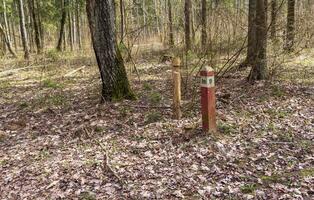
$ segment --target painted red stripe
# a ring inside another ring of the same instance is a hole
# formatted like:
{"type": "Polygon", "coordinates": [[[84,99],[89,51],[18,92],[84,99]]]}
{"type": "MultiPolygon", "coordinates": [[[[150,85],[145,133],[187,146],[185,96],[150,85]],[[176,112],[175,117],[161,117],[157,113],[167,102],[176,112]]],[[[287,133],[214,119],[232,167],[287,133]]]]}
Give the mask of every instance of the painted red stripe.
{"type": "Polygon", "coordinates": [[[214,72],[212,71],[201,71],[200,74],[202,76],[214,76],[214,72]]]}

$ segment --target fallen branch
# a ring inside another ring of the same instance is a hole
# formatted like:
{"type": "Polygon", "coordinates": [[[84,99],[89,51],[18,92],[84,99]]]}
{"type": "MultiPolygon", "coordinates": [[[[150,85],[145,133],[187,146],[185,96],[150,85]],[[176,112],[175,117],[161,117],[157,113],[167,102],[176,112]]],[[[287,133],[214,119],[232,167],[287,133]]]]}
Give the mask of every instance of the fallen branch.
{"type": "Polygon", "coordinates": [[[63,76],[65,77],[69,77],[78,72],[87,67],[85,65],[83,66],[68,73],[63,76]]]}
{"type": "Polygon", "coordinates": [[[31,66],[20,68],[12,69],[0,72],[0,77],[10,76],[13,75],[19,71],[27,69],[42,68],[48,66],[46,65],[40,65],[38,66],[31,66]]]}

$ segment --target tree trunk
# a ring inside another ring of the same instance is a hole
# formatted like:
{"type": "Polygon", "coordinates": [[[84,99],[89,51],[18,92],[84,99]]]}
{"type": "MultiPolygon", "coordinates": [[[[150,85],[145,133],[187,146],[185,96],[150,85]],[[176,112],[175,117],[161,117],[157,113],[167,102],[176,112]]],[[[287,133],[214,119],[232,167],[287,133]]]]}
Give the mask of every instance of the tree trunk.
{"type": "Polygon", "coordinates": [[[7,16],[6,0],[2,0],[3,4],[3,10],[4,26],[4,31],[6,32],[6,36],[9,42],[11,43],[11,40],[9,32],[8,33],[9,28],[7,16]]]}
{"type": "Polygon", "coordinates": [[[35,33],[35,40],[37,51],[38,54],[42,53],[42,49],[40,36],[40,32],[37,19],[35,7],[35,3],[34,0],[29,0],[30,8],[30,13],[32,17],[34,31],[35,33]]]}
{"type": "MultiPolygon", "coordinates": [[[[0,33],[3,37],[4,42],[7,47],[9,51],[12,55],[15,59],[17,57],[15,53],[12,48],[11,43],[9,40],[5,30],[3,26],[0,24],[0,33]]],[[[4,47],[4,53],[5,51],[5,45],[4,47]]]]}
{"type": "Polygon", "coordinates": [[[201,34],[201,41],[202,49],[204,50],[206,49],[207,37],[207,2],[206,0],[202,0],[201,4],[202,2],[201,9],[202,9],[201,16],[201,23],[202,27],[201,34]]]}
{"type": "Polygon", "coordinates": [[[40,36],[41,46],[42,50],[44,49],[45,45],[44,33],[44,29],[43,27],[41,17],[42,19],[41,14],[41,8],[40,4],[41,5],[39,0],[36,0],[36,4],[38,15],[37,13],[38,20],[39,32],[40,36]]]}
{"type": "Polygon", "coordinates": [[[256,0],[256,35],[255,37],[256,41],[255,46],[254,59],[252,65],[252,69],[248,78],[250,82],[254,82],[256,80],[263,80],[267,78],[267,21],[265,5],[265,0],[256,0]]]}
{"type": "Polygon", "coordinates": [[[171,0],[168,0],[168,11],[169,27],[169,42],[170,46],[174,46],[174,40],[173,25],[172,9],[172,7],[171,0]]]}
{"type": "Polygon", "coordinates": [[[18,0],[18,7],[20,23],[20,27],[21,33],[22,41],[24,52],[24,57],[25,59],[29,59],[30,56],[29,51],[28,41],[26,29],[25,22],[24,10],[23,5],[23,0],[18,0]]]}
{"type": "Polygon", "coordinates": [[[127,76],[122,57],[119,51],[117,46],[115,24],[115,13],[114,0],[87,0],[86,6],[90,29],[92,41],[101,77],[102,81],[102,100],[109,101],[113,100],[118,99],[128,98],[129,99],[134,97],[129,86],[129,84],[127,76]]]}
{"type": "Polygon", "coordinates": [[[78,46],[81,51],[82,48],[81,33],[81,22],[80,13],[81,15],[80,8],[80,2],[81,1],[77,0],[76,5],[76,19],[77,35],[77,40],[78,46]]]}
{"type": "Polygon", "coordinates": [[[288,0],[288,4],[287,21],[286,37],[286,41],[285,50],[290,51],[292,51],[294,46],[295,28],[295,0],[288,0]]]}
{"type": "Polygon", "coordinates": [[[270,21],[271,25],[271,39],[274,40],[276,39],[277,35],[276,27],[277,25],[277,15],[278,9],[277,0],[272,0],[271,3],[271,23],[270,21]]]}
{"type": "Polygon", "coordinates": [[[57,47],[56,46],[57,51],[62,51],[62,43],[64,36],[64,32],[65,26],[67,15],[67,1],[69,0],[61,0],[61,6],[62,14],[60,24],[60,29],[58,42],[57,47]]]}
{"type": "Polygon", "coordinates": [[[73,32],[72,21],[72,17],[71,12],[68,12],[68,31],[69,29],[68,34],[69,34],[69,38],[70,48],[72,52],[74,49],[73,42],[74,44],[73,39],[74,39],[73,36],[73,32]]]}
{"type": "Polygon", "coordinates": [[[121,42],[123,42],[124,34],[124,10],[123,6],[124,8],[123,0],[120,0],[120,15],[121,19],[120,26],[120,38],[121,42]]]}
{"type": "Polygon", "coordinates": [[[191,0],[185,0],[184,15],[185,13],[185,39],[186,51],[192,50],[191,49],[191,28],[190,24],[191,20],[191,0]]]}
{"type": "Polygon", "coordinates": [[[256,4],[257,4],[256,0],[249,0],[249,6],[248,25],[248,38],[247,53],[247,57],[244,65],[243,66],[243,67],[250,66],[254,60],[254,58],[256,50],[256,28],[257,30],[256,23],[256,4]]]}

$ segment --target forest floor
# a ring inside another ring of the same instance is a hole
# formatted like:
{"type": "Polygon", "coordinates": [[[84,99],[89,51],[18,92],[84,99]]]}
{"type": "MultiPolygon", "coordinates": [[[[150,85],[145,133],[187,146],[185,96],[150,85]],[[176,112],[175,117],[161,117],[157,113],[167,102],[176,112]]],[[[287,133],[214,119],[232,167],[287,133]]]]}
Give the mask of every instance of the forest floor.
{"type": "Polygon", "coordinates": [[[138,100],[100,104],[98,73],[93,59],[83,54],[57,56],[52,53],[45,58],[39,57],[29,62],[6,59],[1,61],[0,68],[0,199],[191,199],[312,199],[314,195],[314,54],[308,52],[286,64],[279,78],[270,82],[261,81],[254,85],[248,84],[245,80],[247,73],[238,73],[220,81],[217,85],[217,108],[219,133],[214,135],[201,133],[200,125],[199,92],[186,92],[186,85],[198,85],[198,79],[191,79],[190,84],[183,84],[183,120],[172,120],[171,101],[171,67],[168,63],[140,60],[137,67],[141,78],[140,82],[134,74],[131,78],[133,88],[137,95],[138,100]],[[78,73],[64,76],[68,73],[85,65],[78,73]]]}

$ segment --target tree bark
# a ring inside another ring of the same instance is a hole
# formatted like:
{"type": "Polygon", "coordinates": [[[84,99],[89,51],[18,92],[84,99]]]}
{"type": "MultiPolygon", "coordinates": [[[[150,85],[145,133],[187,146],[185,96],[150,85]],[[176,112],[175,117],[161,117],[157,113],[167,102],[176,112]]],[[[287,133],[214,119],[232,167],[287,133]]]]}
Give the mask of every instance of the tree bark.
{"type": "Polygon", "coordinates": [[[202,0],[201,4],[202,2],[201,9],[202,9],[201,16],[201,22],[202,26],[201,35],[201,41],[202,49],[204,50],[206,49],[207,37],[207,2],[206,0],[202,0]]]}
{"type": "Polygon", "coordinates": [[[67,15],[67,1],[69,0],[61,0],[61,6],[62,14],[60,24],[60,29],[58,42],[57,47],[56,46],[57,51],[62,51],[62,43],[64,36],[64,32],[65,26],[67,15]]]}
{"type": "Polygon", "coordinates": [[[127,76],[122,57],[119,51],[117,46],[115,24],[115,13],[114,0],[87,0],[86,8],[88,17],[92,41],[99,69],[102,82],[102,100],[109,101],[117,99],[122,99],[126,98],[129,99],[134,97],[129,86],[129,84],[127,76]]]}
{"type": "Polygon", "coordinates": [[[81,20],[80,13],[81,15],[80,9],[81,7],[80,2],[81,1],[77,0],[76,5],[76,19],[77,35],[77,41],[79,49],[82,49],[81,32],[81,20]]]}
{"type": "MultiPolygon", "coordinates": [[[[12,55],[15,59],[17,57],[15,53],[12,48],[11,44],[9,40],[5,30],[3,26],[0,24],[0,33],[3,37],[4,38],[4,42],[7,47],[9,51],[12,55]]],[[[5,51],[5,46],[4,47],[4,53],[5,51]]]]}
{"type": "Polygon", "coordinates": [[[29,51],[28,40],[26,29],[25,22],[24,10],[23,5],[23,0],[18,0],[18,7],[20,23],[20,27],[21,33],[22,41],[24,52],[24,57],[25,59],[29,59],[30,55],[29,51]]]}
{"type": "Polygon", "coordinates": [[[185,39],[186,51],[192,50],[191,49],[191,23],[190,25],[191,19],[191,0],[185,0],[184,15],[185,13],[185,39]]]}
{"type": "Polygon", "coordinates": [[[256,11],[257,7],[256,4],[257,4],[256,0],[249,0],[249,6],[248,25],[248,38],[247,53],[247,57],[245,62],[244,67],[249,66],[251,65],[254,59],[255,54],[256,50],[256,28],[257,30],[256,23],[256,11]]]}
{"type": "Polygon", "coordinates": [[[35,4],[34,0],[29,0],[30,7],[30,11],[32,18],[34,31],[35,33],[35,40],[37,51],[38,54],[42,53],[42,48],[40,36],[40,32],[37,19],[38,19],[36,15],[35,4]]]}
{"type": "Polygon", "coordinates": [[[288,4],[287,20],[286,37],[286,41],[285,50],[290,51],[292,51],[294,46],[295,28],[295,0],[288,0],[287,3],[288,4]]]}
{"type": "Polygon", "coordinates": [[[168,0],[168,12],[169,28],[169,42],[170,46],[174,46],[174,40],[173,25],[173,20],[172,11],[172,7],[171,0],[168,0]]]}
{"type": "Polygon", "coordinates": [[[271,25],[271,39],[274,40],[276,39],[277,35],[276,27],[277,25],[277,13],[278,9],[277,0],[272,0],[271,3],[271,23],[270,21],[271,25]]]}
{"type": "Polygon", "coordinates": [[[120,38],[121,42],[123,42],[124,34],[124,7],[123,0],[120,0],[120,15],[121,19],[120,26],[120,38]]]}
{"type": "Polygon", "coordinates": [[[265,0],[256,0],[256,35],[255,37],[256,41],[254,49],[255,49],[253,62],[252,63],[252,68],[250,74],[248,78],[250,82],[253,82],[257,80],[263,80],[267,78],[267,19],[265,5],[265,0]]]}

